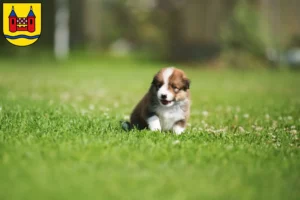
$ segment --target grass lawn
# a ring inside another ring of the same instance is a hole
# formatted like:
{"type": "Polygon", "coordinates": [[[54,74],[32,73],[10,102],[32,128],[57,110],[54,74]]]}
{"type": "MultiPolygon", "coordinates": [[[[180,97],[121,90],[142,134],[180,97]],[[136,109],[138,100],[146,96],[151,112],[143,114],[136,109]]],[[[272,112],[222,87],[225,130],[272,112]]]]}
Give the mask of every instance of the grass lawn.
{"type": "Polygon", "coordinates": [[[300,144],[299,140],[300,122],[300,73],[283,71],[245,71],[211,70],[178,66],[186,71],[191,80],[192,104],[191,120],[187,132],[179,136],[168,133],[153,133],[149,131],[135,131],[127,133],[121,130],[119,121],[129,116],[132,109],[149,87],[152,77],[163,64],[107,59],[97,61],[78,59],[66,63],[40,62],[31,63],[1,60],[0,65],[0,200],[18,199],[22,200],[89,199],[182,199],[300,199],[300,144]]]}

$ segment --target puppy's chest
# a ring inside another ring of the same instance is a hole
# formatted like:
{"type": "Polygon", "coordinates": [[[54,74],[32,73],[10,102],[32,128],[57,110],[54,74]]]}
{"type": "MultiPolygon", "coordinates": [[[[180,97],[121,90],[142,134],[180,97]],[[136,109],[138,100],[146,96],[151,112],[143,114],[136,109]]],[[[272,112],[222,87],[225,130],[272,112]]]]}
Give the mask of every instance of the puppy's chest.
{"type": "Polygon", "coordinates": [[[185,119],[185,114],[183,110],[182,110],[180,106],[175,106],[171,108],[160,108],[162,107],[157,108],[156,112],[160,120],[160,122],[162,130],[171,130],[173,126],[177,121],[185,119]]]}

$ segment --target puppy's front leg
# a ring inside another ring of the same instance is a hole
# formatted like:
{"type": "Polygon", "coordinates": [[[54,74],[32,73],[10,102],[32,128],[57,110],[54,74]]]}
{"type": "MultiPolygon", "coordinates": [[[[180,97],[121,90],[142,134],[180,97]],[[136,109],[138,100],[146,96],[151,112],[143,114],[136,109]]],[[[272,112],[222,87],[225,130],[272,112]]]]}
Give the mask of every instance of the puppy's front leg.
{"type": "Polygon", "coordinates": [[[183,120],[176,122],[173,127],[173,132],[177,135],[179,135],[185,131],[185,126],[186,122],[183,120]]]}
{"type": "Polygon", "coordinates": [[[147,119],[147,122],[150,130],[155,131],[161,131],[161,127],[160,122],[158,116],[154,115],[150,117],[147,119]]]}

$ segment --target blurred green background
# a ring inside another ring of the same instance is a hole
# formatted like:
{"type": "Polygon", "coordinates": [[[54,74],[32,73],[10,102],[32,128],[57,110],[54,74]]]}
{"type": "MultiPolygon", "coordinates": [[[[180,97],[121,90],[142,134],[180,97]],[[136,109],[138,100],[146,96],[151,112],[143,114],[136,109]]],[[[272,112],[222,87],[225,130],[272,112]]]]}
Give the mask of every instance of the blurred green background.
{"type": "MultiPolygon", "coordinates": [[[[176,62],[207,63],[211,66],[244,68],[251,67],[299,66],[300,61],[299,54],[300,38],[300,16],[299,12],[300,2],[296,0],[136,0],[51,0],[32,1],[33,2],[42,2],[43,7],[42,26],[42,36],[36,44],[25,48],[15,48],[1,37],[0,44],[0,55],[13,57],[43,54],[66,58],[73,52],[78,52],[86,54],[93,54],[98,56],[106,54],[117,56],[135,55],[144,58],[176,62]]],[[[28,2],[23,0],[8,2],[28,2]]]]}

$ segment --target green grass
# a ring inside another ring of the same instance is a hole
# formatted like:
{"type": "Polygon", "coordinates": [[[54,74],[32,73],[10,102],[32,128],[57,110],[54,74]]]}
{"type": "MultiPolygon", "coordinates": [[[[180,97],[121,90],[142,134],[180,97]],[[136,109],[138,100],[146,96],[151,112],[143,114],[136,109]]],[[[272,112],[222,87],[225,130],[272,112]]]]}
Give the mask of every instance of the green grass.
{"type": "Polygon", "coordinates": [[[300,199],[300,144],[299,140],[300,120],[300,74],[296,72],[278,71],[246,71],[212,70],[179,66],[184,69],[192,81],[191,88],[193,102],[190,123],[186,134],[176,136],[169,133],[153,133],[149,131],[135,131],[127,133],[121,130],[119,122],[128,116],[132,109],[148,88],[152,77],[163,64],[108,59],[95,61],[77,59],[66,63],[39,61],[23,65],[21,61],[0,61],[0,200],[20,199],[24,200],[47,199],[179,199],[300,199]]]}

